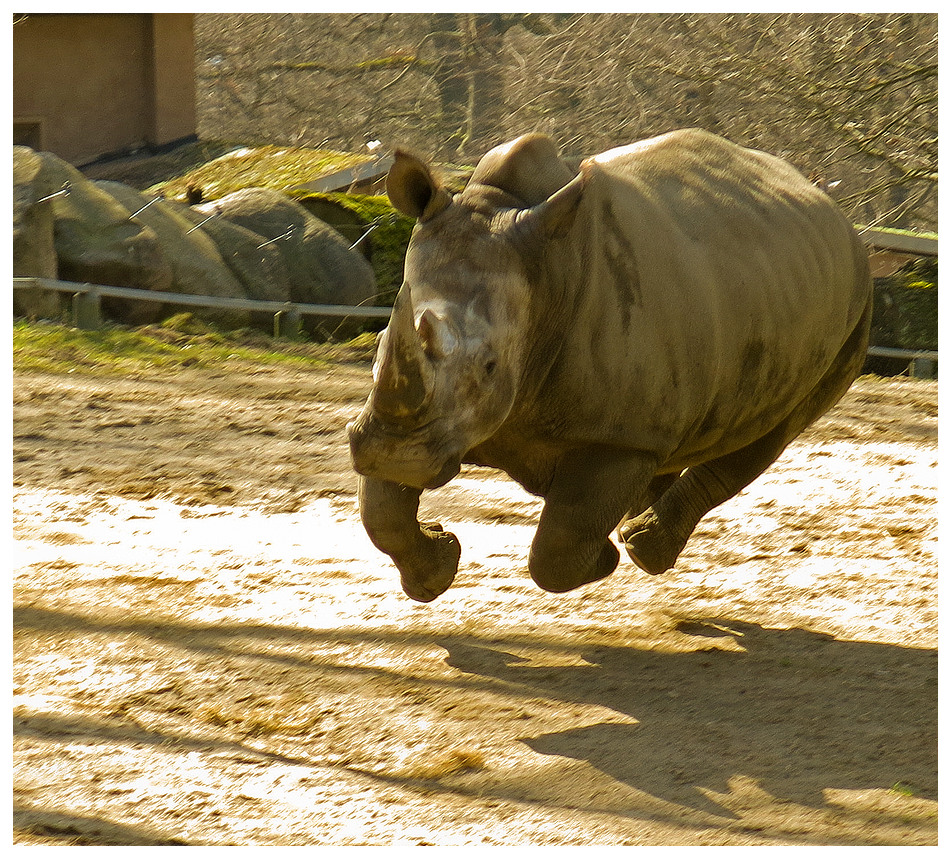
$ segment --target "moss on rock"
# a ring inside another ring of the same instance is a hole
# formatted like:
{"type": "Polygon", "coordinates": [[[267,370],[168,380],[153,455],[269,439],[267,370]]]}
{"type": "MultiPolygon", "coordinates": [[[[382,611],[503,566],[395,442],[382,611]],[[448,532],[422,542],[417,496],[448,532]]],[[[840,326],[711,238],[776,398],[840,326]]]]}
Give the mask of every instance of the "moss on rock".
{"type": "MultiPolygon", "coordinates": [[[[362,226],[361,233],[351,240],[356,241],[364,236],[357,248],[365,244],[370,248],[368,258],[375,274],[378,288],[377,305],[392,305],[403,278],[403,262],[415,221],[397,211],[385,196],[360,195],[341,193],[291,192],[292,196],[302,205],[320,217],[319,211],[328,203],[354,215],[362,226]]],[[[349,238],[355,234],[356,230],[348,232],[340,231],[349,238]]]]}
{"type": "Polygon", "coordinates": [[[199,191],[203,200],[213,200],[247,187],[258,187],[279,190],[311,181],[332,172],[365,163],[370,156],[328,150],[275,146],[262,146],[237,149],[188,171],[183,174],[152,186],[149,190],[173,199],[188,199],[190,192],[199,191]]]}
{"type": "Polygon", "coordinates": [[[936,258],[919,258],[889,278],[877,279],[875,285],[875,311],[873,317],[873,330],[876,344],[908,349],[938,350],[938,263],[936,258]]]}

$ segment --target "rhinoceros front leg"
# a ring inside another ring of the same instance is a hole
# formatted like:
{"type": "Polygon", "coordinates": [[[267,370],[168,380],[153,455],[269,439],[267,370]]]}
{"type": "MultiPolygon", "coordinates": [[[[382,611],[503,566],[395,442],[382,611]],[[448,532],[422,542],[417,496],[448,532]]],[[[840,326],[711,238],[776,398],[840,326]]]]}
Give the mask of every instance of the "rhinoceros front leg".
{"type": "Polygon", "coordinates": [[[564,592],[605,577],[615,570],[619,560],[619,552],[610,539],[610,534],[624,516],[645,493],[656,471],[656,460],[648,455],[602,447],[590,447],[568,453],[559,464],[549,489],[529,557],[529,572],[539,587],[552,592],[564,592]]]}
{"type": "Polygon", "coordinates": [[[442,530],[441,526],[435,523],[419,524],[417,517],[421,490],[391,482],[360,476],[358,490],[361,518],[371,540],[376,547],[391,557],[399,571],[404,592],[413,599],[423,602],[431,601],[449,587],[455,576],[461,551],[459,542],[453,534],[442,530]]]}

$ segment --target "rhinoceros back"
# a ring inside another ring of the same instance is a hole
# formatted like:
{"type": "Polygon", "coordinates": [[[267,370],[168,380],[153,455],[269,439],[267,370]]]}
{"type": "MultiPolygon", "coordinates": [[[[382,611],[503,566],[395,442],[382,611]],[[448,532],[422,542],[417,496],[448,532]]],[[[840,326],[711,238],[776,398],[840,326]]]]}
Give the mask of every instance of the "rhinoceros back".
{"type": "Polygon", "coordinates": [[[833,202],[789,164],[770,155],[740,147],[707,132],[690,129],[606,152],[583,163],[588,176],[583,218],[575,233],[586,264],[585,295],[573,329],[572,369],[561,376],[591,411],[575,407],[579,427],[592,420],[616,435],[605,439],[650,449],[663,448],[677,466],[744,446],[774,426],[824,375],[863,316],[870,296],[867,254],[851,225],[833,202]]]}

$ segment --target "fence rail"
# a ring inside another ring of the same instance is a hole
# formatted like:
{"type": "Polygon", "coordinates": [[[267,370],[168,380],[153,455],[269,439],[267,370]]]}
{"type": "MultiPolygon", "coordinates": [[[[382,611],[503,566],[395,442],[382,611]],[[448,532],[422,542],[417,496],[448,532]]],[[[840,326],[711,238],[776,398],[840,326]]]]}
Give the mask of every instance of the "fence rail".
{"type": "Polygon", "coordinates": [[[102,323],[100,304],[102,296],[157,303],[269,314],[274,316],[274,336],[297,337],[301,317],[307,315],[326,317],[388,319],[392,308],[371,306],[325,305],[219,297],[152,291],[123,287],[65,281],[34,277],[13,277],[13,289],[42,289],[72,294],[73,324],[81,330],[96,330],[102,323]]]}
{"type": "MultiPolygon", "coordinates": [[[[301,317],[306,315],[347,318],[389,319],[391,307],[311,304],[219,297],[152,291],[124,287],[65,281],[36,277],[13,277],[13,290],[40,289],[72,294],[73,323],[78,329],[95,330],[102,325],[100,301],[103,296],[150,302],[217,309],[254,312],[274,315],[274,336],[298,337],[301,317]]],[[[871,247],[925,256],[937,255],[938,239],[884,230],[865,229],[860,232],[871,247]]],[[[912,350],[873,346],[868,349],[868,356],[908,360],[912,376],[932,377],[938,361],[938,351],[912,350]]]]}
{"type": "Polygon", "coordinates": [[[867,227],[856,225],[859,235],[869,247],[878,250],[884,250],[908,254],[914,256],[938,256],[938,240],[936,236],[910,233],[906,231],[902,231],[867,227]]]}

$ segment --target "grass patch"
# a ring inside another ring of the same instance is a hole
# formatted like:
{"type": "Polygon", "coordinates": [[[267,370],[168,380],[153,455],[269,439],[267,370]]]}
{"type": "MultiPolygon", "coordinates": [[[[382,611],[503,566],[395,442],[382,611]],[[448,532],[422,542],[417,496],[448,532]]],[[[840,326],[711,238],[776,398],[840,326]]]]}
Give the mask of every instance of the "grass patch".
{"type": "Polygon", "coordinates": [[[287,366],[302,369],[324,367],[333,362],[365,362],[372,359],[375,335],[363,334],[346,343],[326,344],[277,340],[247,329],[224,333],[186,313],[176,315],[160,325],[135,328],[116,325],[105,326],[97,331],[82,331],[60,323],[15,321],[13,332],[13,370],[55,373],[81,372],[92,375],[123,376],[141,373],[171,373],[187,368],[213,368],[247,366],[287,366]]]}

